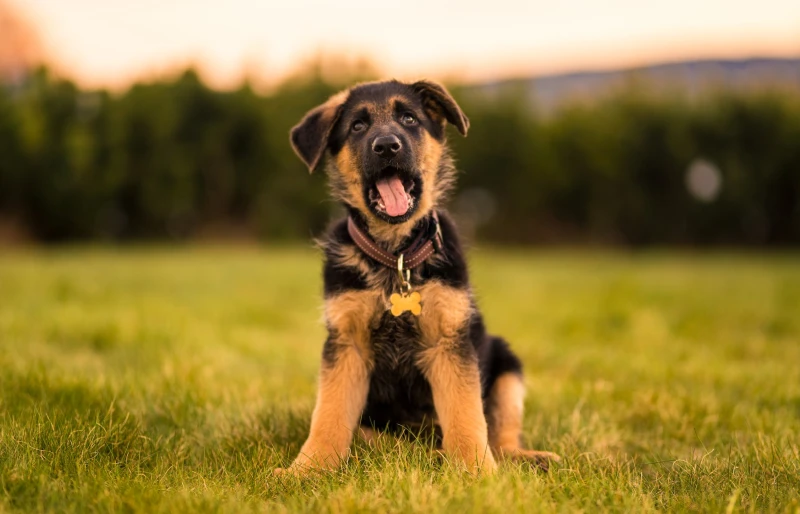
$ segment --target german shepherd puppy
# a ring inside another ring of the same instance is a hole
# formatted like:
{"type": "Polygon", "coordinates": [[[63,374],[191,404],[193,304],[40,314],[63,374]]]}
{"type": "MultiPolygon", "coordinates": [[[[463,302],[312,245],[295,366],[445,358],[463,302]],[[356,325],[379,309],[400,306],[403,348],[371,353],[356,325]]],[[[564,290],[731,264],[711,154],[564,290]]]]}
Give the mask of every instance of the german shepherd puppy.
{"type": "Polygon", "coordinates": [[[446,143],[445,128],[448,122],[466,137],[470,121],[443,86],[425,80],[411,84],[388,81],[361,84],[338,94],[309,112],[291,131],[291,145],[312,172],[328,152],[327,172],[333,195],[345,206],[349,217],[334,223],[321,240],[324,256],[325,319],[329,334],[323,348],[319,389],[308,438],[288,471],[299,475],[314,469],[334,469],[348,454],[355,432],[369,439],[375,431],[432,426],[440,433],[443,452],[472,471],[494,472],[500,458],[528,458],[544,469],[559,456],[520,448],[524,391],[521,363],[503,339],[487,334],[470,288],[465,258],[454,223],[439,205],[454,183],[455,167],[446,143]]]}

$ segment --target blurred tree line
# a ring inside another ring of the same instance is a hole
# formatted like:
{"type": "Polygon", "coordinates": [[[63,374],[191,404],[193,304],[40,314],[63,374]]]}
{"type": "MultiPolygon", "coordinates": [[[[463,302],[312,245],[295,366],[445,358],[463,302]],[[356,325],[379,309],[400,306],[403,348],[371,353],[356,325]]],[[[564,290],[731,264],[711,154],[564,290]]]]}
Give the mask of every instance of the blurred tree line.
{"type": "MultiPolygon", "coordinates": [[[[481,88],[453,86],[452,90],[473,123],[467,140],[451,133],[450,139],[463,172],[451,206],[479,239],[500,242],[591,242],[632,244],[687,244],[786,245],[800,243],[800,93],[708,91],[700,100],[655,93],[633,86],[592,102],[576,102],[546,113],[537,108],[524,88],[512,86],[490,93],[481,88]]],[[[0,218],[18,223],[40,241],[169,239],[199,236],[209,231],[237,232],[266,239],[307,239],[325,226],[336,204],[328,199],[324,178],[309,175],[290,148],[287,131],[306,111],[352,81],[367,78],[368,72],[333,79],[313,65],[267,94],[259,94],[246,84],[236,91],[222,92],[207,88],[192,70],[175,79],[135,85],[123,94],[82,90],[42,69],[20,85],[0,88],[0,218]]]]}

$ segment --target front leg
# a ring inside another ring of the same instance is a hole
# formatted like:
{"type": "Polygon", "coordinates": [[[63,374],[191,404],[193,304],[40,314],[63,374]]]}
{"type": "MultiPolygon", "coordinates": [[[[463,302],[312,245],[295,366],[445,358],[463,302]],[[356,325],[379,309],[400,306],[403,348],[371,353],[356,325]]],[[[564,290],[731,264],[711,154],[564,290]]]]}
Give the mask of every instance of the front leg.
{"type": "Polygon", "coordinates": [[[369,387],[371,364],[371,355],[368,338],[370,321],[377,300],[374,294],[366,292],[348,292],[326,300],[326,317],[329,333],[323,352],[323,359],[316,405],[313,412],[309,436],[297,457],[288,470],[295,474],[302,474],[313,469],[334,469],[347,455],[356,429],[365,406],[369,387]]]}
{"type": "Polygon", "coordinates": [[[351,345],[338,345],[334,342],[337,347],[329,351],[335,354],[332,359],[323,358],[323,368],[321,372],[317,399],[311,422],[310,433],[299,454],[290,467],[288,471],[298,474],[314,469],[334,469],[347,455],[360,417],[365,405],[369,386],[369,374],[365,361],[351,345]]]}
{"type": "Polygon", "coordinates": [[[435,410],[443,433],[443,448],[445,453],[464,463],[471,472],[481,471],[491,474],[497,467],[488,443],[488,429],[483,407],[480,376],[477,357],[471,343],[468,339],[467,329],[472,310],[471,300],[467,291],[446,286],[434,282],[422,286],[421,293],[424,304],[419,321],[425,347],[418,362],[431,386],[435,410]]]}

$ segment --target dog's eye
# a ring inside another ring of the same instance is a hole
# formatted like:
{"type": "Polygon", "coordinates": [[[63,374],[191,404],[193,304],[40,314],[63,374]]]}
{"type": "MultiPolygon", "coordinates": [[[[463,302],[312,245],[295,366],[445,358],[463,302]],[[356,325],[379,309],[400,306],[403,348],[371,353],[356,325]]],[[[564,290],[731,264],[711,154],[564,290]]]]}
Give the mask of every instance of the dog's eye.
{"type": "Polygon", "coordinates": [[[401,122],[406,125],[414,125],[418,122],[416,118],[413,114],[409,113],[404,113],[401,117],[401,122]]]}
{"type": "Polygon", "coordinates": [[[361,132],[367,128],[366,123],[360,120],[357,120],[352,123],[351,128],[352,132],[361,132]]]}

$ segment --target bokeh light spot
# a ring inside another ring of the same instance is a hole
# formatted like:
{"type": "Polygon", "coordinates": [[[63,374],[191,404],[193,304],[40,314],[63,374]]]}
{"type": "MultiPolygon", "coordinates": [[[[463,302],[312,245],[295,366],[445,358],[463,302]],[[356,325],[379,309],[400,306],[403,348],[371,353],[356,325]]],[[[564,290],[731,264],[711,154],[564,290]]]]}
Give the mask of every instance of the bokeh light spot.
{"type": "Polygon", "coordinates": [[[686,176],[686,185],[688,190],[693,197],[698,200],[707,203],[713,202],[718,196],[722,186],[722,175],[719,169],[714,163],[702,158],[696,158],[690,164],[687,169],[686,176]]]}

